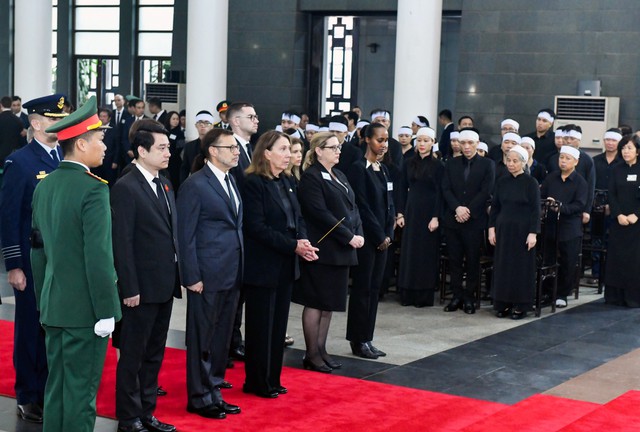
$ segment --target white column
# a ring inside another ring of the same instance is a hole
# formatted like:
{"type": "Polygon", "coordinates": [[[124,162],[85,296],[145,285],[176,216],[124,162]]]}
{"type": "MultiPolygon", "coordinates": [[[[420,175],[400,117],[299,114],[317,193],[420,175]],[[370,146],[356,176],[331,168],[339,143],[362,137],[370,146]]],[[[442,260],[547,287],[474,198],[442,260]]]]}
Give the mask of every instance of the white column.
{"type": "Polygon", "coordinates": [[[437,110],[439,81],[441,28],[443,0],[398,0],[396,49],[393,118],[393,136],[397,136],[398,129],[403,125],[409,124],[416,115],[425,115],[433,128],[437,127],[437,110]]]}
{"type": "Polygon", "coordinates": [[[186,104],[187,122],[186,135],[188,141],[197,138],[197,132],[194,125],[196,113],[202,110],[208,110],[216,117],[215,108],[218,102],[226,98],[227,74],[228,9],[228,0],[189,0],[188,4],[187,47],[186,104]]]}
{"type": "Polygon", "coordinates": [[[14,2],[15,20],[14,43],[14,93],[22,98],[23,103],[35,98],[52,94],[52,2],[39,0],[22,0],[14,2]]]}

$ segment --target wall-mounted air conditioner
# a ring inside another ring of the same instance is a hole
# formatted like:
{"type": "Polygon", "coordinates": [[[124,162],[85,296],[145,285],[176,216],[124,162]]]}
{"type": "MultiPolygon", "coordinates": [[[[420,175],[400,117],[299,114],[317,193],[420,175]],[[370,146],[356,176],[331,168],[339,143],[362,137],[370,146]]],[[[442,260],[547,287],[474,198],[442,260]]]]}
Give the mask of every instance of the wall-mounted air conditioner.
{"type": "Polygon", "coordinates": [[[582,129],[582,133],[581,148],[603,151],[603,136],[607,129],[619,126],[619,105],[620,101],[619,97],[600,97],[578,96],[555,96],[555,110],[556,114],[555,127],[563,126],[567,124],[578,124],[582,129]]]}
{"type": "Polygon", "coordinates": [[[145,93],[144,98],[147,100],[152,97],[157,97],[161,99],[162,103],[162,107],[166,112],[175,111],[179,112],[181,109],[185,109],[186,95],[186,85],[178,83],[145,83],[145,93]]]}

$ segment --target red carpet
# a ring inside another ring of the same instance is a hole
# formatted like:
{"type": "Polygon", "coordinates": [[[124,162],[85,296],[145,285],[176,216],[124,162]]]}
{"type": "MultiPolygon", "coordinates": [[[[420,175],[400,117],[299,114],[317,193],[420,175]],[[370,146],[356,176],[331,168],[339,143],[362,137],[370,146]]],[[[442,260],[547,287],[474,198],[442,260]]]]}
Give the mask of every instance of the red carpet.
{"type": "MultiPolygon", "coordinates": [[[[169,394],[158,399],[158,407],[155,414],[163,421],[175,424],[181,432],[215,429],[222,431],[351,431],[386,432],[390,430],[411,431],[564,431],[568,432],[637,430],[640,419],[637,408],[640,404],[640,392],[630,392],[607,404],[600,405],[538,394],[513,406],[343,377],[320,374],[292,368],[284,368],[282,384],[289,388],[289,393],[271,401],[242,393],[241,388],[244,377],[242,363],[236,363],[236,368],[228,370],[227,379],[234,385],[234,389],[222,391],[226,401],[241,406],[243,412],[223,420],[210,420],[186,413],[185,351],[168,348],[159,381],[169,394]]],[[[13,396],[14,375],[11,362],[13,323],[0,320],[0,394],[13,396]]],[[[116,352],[109,348],[97,403],[100,416],[114,417],[116,352]]]]}

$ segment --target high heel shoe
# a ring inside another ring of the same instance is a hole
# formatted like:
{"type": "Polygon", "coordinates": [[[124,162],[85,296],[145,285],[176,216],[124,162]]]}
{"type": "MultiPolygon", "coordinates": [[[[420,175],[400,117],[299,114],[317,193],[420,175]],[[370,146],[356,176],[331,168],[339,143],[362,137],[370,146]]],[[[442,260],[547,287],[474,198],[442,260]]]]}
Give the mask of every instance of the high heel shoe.
{"type": "Polygon", "coordinates": [[[303,365],[304,369],[323,373],[331,373],[333,369],[325,364],[317,365],[312,362],[309,358],[305,357],[303,357],[303,365]]]}
{"type": "Polygon", "coordinates": [[[324,363],[329,367],[332,369],[338,369],[342,367],[342,363],[338,362],[331,358],[327,356],[327,358],[323,358],[324,363]]]}

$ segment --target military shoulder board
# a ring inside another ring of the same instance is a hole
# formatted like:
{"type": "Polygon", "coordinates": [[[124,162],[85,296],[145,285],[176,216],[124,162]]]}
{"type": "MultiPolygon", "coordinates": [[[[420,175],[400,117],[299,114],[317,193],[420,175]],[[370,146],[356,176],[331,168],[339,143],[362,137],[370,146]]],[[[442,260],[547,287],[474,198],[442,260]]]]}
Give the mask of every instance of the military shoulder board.
{"type": "Polygon", "coordinates": [[[108,181],[96,175],[89,171],[84,172],[91,177],[95,178],[95,179],[100,181],[101,182],[105,184],[108,184],[108,181]]]}

